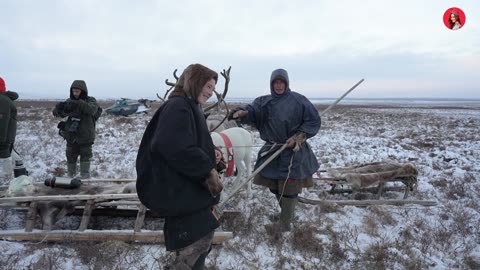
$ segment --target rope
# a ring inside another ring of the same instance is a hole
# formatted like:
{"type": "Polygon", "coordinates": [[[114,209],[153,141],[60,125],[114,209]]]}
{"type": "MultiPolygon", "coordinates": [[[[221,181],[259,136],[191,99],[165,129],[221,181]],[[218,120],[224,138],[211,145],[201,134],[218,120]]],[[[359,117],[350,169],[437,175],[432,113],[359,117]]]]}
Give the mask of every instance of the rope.
{"type": "Polygon", "coordinates": [[[282,198],[283,200],[283,197],[286,186],[287,183],[291,172],[291,168],[293,164],[293,160],[296,152],[293,152],[288,168],[288,172],[280,195],[279,203],[280,205],[282,198]]]}

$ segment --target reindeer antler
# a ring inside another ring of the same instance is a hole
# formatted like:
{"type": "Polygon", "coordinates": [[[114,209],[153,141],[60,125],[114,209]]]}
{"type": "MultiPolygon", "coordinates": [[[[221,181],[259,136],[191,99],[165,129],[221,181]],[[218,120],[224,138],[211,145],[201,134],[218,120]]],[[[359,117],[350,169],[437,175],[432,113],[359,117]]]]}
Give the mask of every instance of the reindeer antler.
{"type": "MultiPolygon", "coordinates": [[[[175,87],[176,83],[169,82],[167,78],[164,83],[171,87],[167,90],[166,91],[163,98],[159,96],[158,92],[156,95],[162,102],[166,102],[165,101],[169,92],[175,87]]],[[[173,73],[173,75],[176,80],[177,83],[179,78],[176,74],[177,70],[177,69],[175,69],[173,73]]]]}
{"type": "MultiPolygon", "coordinates": [[[[221,95],[219,94],[215,91],[216,96],[217,98],[217,102],[214,104],[204,109],[204,112],[206,112],[218,106],[224,99],[228,91],[228,86],[230,81],[230,77],[231,65],[227,70],[223,69],[223,70],[221,73],[221,74],[225,79],[225,85],[223,93],[221,95]]],[[[225,105],[227,108],[226,104],[225,102],[225,105]]],[[[227,110],[228,112],[228,107],[227,110]]]]}

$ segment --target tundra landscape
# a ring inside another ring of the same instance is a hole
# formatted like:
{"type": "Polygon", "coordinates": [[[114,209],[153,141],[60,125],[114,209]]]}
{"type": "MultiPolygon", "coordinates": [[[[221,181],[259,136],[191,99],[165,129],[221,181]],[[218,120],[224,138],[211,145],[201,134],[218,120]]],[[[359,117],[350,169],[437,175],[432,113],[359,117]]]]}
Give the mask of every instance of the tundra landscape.
{"type": "MultiPolygon", "coordinates": [[[[270,223],[269,216],[279,212],[278,202],[268,190],[254,185],[250,194],[242,190],[228,205],[228,209],[239,211],[238,215],[224,220],[220,230],[233,232],[233,238],[215,246],[205,262],[208,269],[480,269],[480,101],[457,103],[405,103],[339,104],[322,117],[322,126],[319,133],[308,141],[319,161],[321,169],[344,167],[380,161],[414,164],[418,171],[418,183],[407,199],[437,202],[433,207],[410,204],[401,206],[373,205],[362,207],[327,204],[314,205],[299,203],[292,231],[281,234],[269,234],[263,226],[270,223]]],[[[114,241],[82,242],[19,242],[0,239],[0,264],[2,269],[162,269],[173,260],[174,254],[167,252],[162,244],[143,244],[114,241]]],[[[66,174],[65,141],[58,134],[58,120],[51,115],[56,101],[31,101],[19,100],[18,105],[18,128],[15,146],[34,181],[40,183],[53,175],[62,176],[66,174]]],[[[104,179],[136,178],[135,159],[144,130],[156,108],[150,112],[126,117],[103,114],[97,122],[97,137],[93,148],[92,177],[104,179]]],[[[375,199],[372,194],[366,193],[354,198],[349,193],[329,194],[330,185],[317,179],[313,187],[302,192],[302,197],[314,200],[334,200],[375,199]]],[[[97,230],[132,229],[134,218],[93,216],[88,228],[97,230]]],[[[0,230],[23,230],[25,223],[25,213],[11,208],[0,208],[0,230]]],[[[68,216],[55,223],[54,229],[77,229],[81,216],[68,216]]],[[[262,142],[254,128],[244,126],[253,133],[252,166],[262,142]]],[[[402,200],[403,192],[385,192],[381,200],[402,200]]],[[[161,228],[161,219],[147,219],[146,228],[161,228]]],[[[232,177],[224,180],[227,194],[239,181],[232,177]]],[[[105,108],[113,102],[101,101],[100,105],[105,108]]],[[[318,110],[322,111],[327,105],[317,104],[318,110]]]]}

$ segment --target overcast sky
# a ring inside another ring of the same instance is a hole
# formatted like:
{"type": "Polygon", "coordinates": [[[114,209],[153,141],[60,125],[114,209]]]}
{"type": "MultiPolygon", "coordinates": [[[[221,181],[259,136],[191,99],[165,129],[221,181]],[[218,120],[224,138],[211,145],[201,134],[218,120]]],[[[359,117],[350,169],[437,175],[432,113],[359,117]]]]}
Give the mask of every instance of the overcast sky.
{"type": "MultiPolygon", "coordinates": [[[[337,97],[361,79],[366,79],[349,97],[379,97],[480,98],[480,1],[414,0],[393,1],[377,0],[348,1],[334,0],[327,1],[233,0],[152,1],[94,0],[70,1],[0,0],[1,19],[0,28],[0,76],[5,79],[8,90],[18,91],[20,98],[66,98],[73,79],[86,80],[90,95],[99,98],[128,97],[132,98],[151,97],[166,90],[165,79],[173,79],[173,69],[181,71],[190,63],[201,63],[219,72],[232,65],[229,97],[254,97],[269,93],[269,77],[273,69],[284,68],[290,73],[291,89],[310,97],[337,97]],[[459,7],[465,12],[467,20],[463,28],[456,31],[448,30],[443,23],[443,14],[449,7],[459,7]]],[[[224,81],[220,79],[217,89],[222,90],[224,81]]]]}

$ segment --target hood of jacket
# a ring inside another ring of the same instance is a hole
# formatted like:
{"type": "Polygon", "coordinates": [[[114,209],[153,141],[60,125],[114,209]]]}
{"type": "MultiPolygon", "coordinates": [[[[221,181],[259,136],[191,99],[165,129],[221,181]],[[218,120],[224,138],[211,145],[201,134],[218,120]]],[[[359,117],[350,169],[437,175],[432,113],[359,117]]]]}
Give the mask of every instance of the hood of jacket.
{"type": "Polygon", "coordinates": [[[88,89],[86,84],[84,80],[74,80],[70,88],[70,99],[74,100],[76,99],[73,94],[72,89],[74,88],[82,90],[82,92],[80,95],[79,99],[81,99],[86,100],[88,97],[88,89]]]}
{"type": "Polygon", "coordinates": [[[290,88],[289,87],[289,81],[288,72],[284,69],[277,69],[272,72],[270,80],[270,85],[271,95],[274,97],[279,97],[291,92],[290,88]],[[275,93],[274,89],[273,88],[273,83],[276,79],[280,79],[284,81],[286,85],[286,89],[284,93],[280,95],[275,93]]]}

